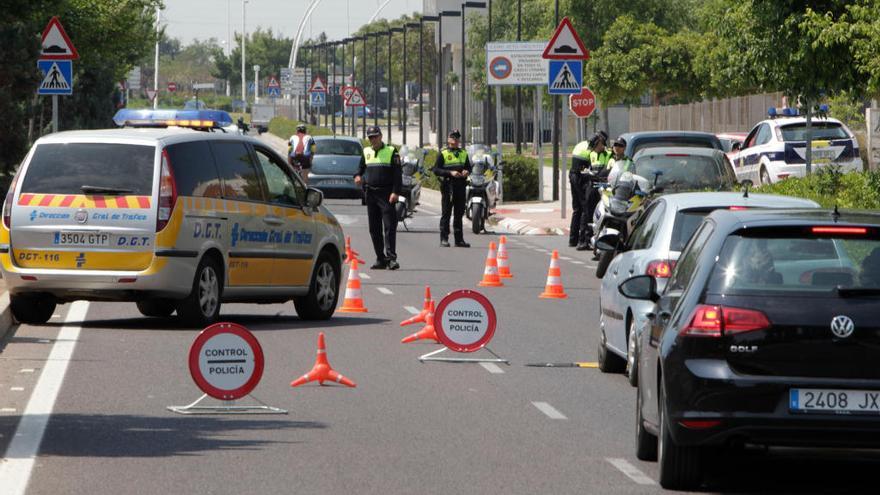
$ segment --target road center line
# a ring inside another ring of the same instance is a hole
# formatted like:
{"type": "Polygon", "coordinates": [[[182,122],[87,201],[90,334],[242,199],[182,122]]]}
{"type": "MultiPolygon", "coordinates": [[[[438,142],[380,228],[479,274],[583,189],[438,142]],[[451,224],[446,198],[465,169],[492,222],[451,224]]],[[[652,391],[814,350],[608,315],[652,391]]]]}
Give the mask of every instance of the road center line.
{"type": "Polygon", "coordinates": [[[368,274],[362,273],[359,274],[362,279],[369,279],[371,278],[368,274]]]}
{"type": "Polygon", "coordinates": [[[412,306],[404,306],[404,309],[408,312],[415,315],[416,314],[420,313],[420,311],[416,308],[412,306]]]}
{"type": "Polygon", "coordinates": [[[377,287],[377,290],[381,293],[387,295],[393,295],[393,293],[390,289],[383,287],[377,287]]]}
{"type": "Polygon", "coordinates": [[[533,405],[551,419],[560,419],[564,420],[568,418],[557,410],[547,402],[532,402],[532,406],[533,405]]]}
{"type": "Polygon", "coordinates": [[[493,374],[502,374],[505,372],[500,367],[493,363],[480,363],[480,365],[488,371],[493,374]]]}
{"type": "Polygon", "coordinates": [[[574,264],[583,265],[584,263],[585,262],[574,260],[572,261],[570,261],[574,264]]]}
{"type": "Polygon", "coordinates": [[[636,483],[642,485],[656,485],[655,481],[646,475],[625,459],[619,458],[606,458],[607,461],[636,483]]]}
{"type": "Polygon", "coordinates": [[[560,256],[560,259],[568,261],[571,261],[572,259],[572,258],[565,256],[560,256]]]}
{"type": "MultiPolygon", "coordinates": [[[[4,493],[9,495],[25,493],[42,439],[78,339],[81,327],[64,325],[61,329],[19,423],[12,441],[9,445],[0,466],[0,486],[4,486],[4,493]]],[[[89,305],[85,300],[72,303],[64,322],[82,321],[86,315],[89,305]]]]}

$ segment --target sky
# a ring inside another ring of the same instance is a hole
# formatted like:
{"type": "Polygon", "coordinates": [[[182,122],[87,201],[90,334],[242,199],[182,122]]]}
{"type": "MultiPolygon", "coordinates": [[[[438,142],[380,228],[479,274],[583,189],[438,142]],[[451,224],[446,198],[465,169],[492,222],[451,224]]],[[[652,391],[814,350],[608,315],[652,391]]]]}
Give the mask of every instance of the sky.
{"type": "MultiPolygon", "coordinates": [[[[205,40],[214,37],[222,44],[228,37],[227,25],[231,26],[232,36],[242,30],[242,0],[165,0],[166,7],[162,14],[162,23],[170,37],[179,38],[185,46],[195,39],[205,40]]],[[[384,0],[322,0],[305,27],[304,39],[326,32],[330,40],[342,39],[365,24],[384,0]]],[[[282,33],[286,37],[293,37],[310,0],[247,0],[245,7],[247,33],[260,27],[282,33]]],[[[390,0],[378,17],[393,19],[421,9],[422,0],[390,0]]]]}

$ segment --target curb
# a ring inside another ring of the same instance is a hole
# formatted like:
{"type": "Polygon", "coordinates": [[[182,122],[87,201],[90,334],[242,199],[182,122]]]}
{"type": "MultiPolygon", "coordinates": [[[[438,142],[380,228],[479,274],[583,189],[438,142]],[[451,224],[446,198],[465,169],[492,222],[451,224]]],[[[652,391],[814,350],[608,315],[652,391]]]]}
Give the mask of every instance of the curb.
{"type": "Polygon", "coordinates": [[[512,233],[519,235],[567,235],[562,229],[558,228],[536,227],[532,225],[531,221],[513,218],[500,217],[496,216],[490,218],[490,223],[498,226],[512,233]]]}
{"type": "Polygon", "coordinates": [[[10,306],[10,298],[8,292],[4,291],[0,296],[0,341],[4,340],[11,331],[15,325],[10,306]]]}

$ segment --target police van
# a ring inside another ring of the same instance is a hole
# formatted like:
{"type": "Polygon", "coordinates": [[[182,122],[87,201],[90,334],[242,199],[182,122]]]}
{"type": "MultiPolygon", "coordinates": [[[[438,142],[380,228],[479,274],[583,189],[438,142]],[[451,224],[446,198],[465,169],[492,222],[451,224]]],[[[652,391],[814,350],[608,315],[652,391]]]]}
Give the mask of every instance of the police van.
{"type": "Polygon", "coordinates": [[[217,320],[222,302],[281,303],[292,299],[299,317],[306,319],[327,319],[334,313],[338,298],[344,237],[338,221],[322,204],[322,192],[306,187],[280,156],[259,140],[221,131],[233,121],[223,111],[120,111],[114,119],[121,129],[60,132],[39,139],[27,154],[5,198],[0,236],[0,269],[10,293],[12,314],[22,323],[46,323],[59,303],[81,300],[133,301],[144,316],[165,317],[175,312],[187,326],[203,326],[217,320]]]}
{"type": "MultiPolygon", "coordinates": [[[[790,177],[803,177],[806,173],[806,117],[798,115],[796,109],[787,108],[780,110],[771,107],[768,111],[769,119],[759,122],[749,133],[745,139],[740,150],[731,157],[738,180],[750,179],[756,184],[771,184],[790,177]]],[[[858,142],[853,133],[838,119],[819,117],[811,120],[812,136],[812,166],[815,171],[832,163],[838,166],[843,172],[862,171],[862,161],[859,154],[858,142]]],[[[822,110],[828,111],[824,104],[822,110]]]]}

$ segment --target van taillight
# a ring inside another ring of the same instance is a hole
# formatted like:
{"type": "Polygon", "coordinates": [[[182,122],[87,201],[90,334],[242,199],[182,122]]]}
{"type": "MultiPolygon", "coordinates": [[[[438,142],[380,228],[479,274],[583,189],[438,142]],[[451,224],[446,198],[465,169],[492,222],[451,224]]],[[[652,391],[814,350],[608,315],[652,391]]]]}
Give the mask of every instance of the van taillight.
{"type": "Polygon", "coordinates": [[[13,199],[14,193],[17,183],[18,178],[18,174],[15,174],[8,191],[4,201],[2,215],[3,213],[3,224],[7,229],[11,229],[11,211],[13,204],[13,199]]]}
{"type": "Polygon", "coordinates": [[[676,263],[675,261],[659,260],[654,260],[649,263],[646,270],[646,274],[658,278],[669,278],[676,263]]]}
{"type": "Polygon", "coordinates": [[[177,193],[171,164],[166,151],[163,149],[162,156],[160,182],[158,208],[156,231],[158,232],[164,229],[171,217],[172,213],[177,197],[177,193]]]}
{"type": "Polygon", "coordinates": [[[687,326],[678,333],[683,336],[708,337],[716,337],[765,329],[770,327],[770,323],[766,316],[761,311],[739,308],[708,305],[697,305],[687,326]]]}

